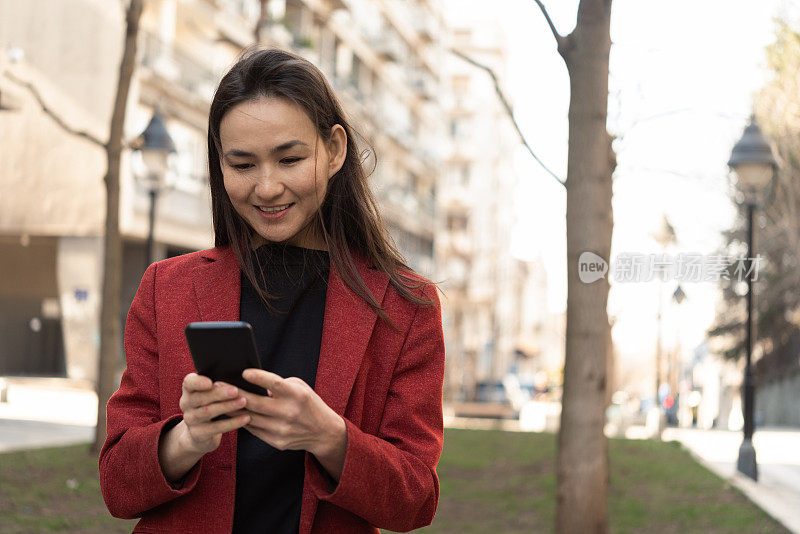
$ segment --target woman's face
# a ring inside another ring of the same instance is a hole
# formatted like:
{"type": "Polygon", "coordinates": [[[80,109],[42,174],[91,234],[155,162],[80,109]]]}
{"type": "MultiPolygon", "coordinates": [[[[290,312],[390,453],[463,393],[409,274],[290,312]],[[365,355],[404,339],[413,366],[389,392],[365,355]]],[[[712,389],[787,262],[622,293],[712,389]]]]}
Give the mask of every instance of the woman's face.
{"type": "Polygon", "coordinates": [[[326,194],[329,179],[342,167],[346,153],[346,135],[341,125],[334,125],[331,131],[331,139],[327,144],[319,137],[313,124],[300,107],[284,99],[262,97],[256,100],[241,103],[231,108],[224,116],[220,125],[220,162],[225,187],[234,208],[255,231],[255,246],[270,242],[282,242],[301,247],[323,249],[325,244],[321,236],[314,233],[313,219],[326,194]]]}

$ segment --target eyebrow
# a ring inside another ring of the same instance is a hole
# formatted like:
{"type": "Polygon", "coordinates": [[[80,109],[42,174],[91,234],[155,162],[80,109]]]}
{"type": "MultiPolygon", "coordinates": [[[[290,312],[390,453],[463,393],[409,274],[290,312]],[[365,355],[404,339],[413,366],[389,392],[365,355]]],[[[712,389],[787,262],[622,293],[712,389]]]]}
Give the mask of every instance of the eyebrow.
{"type": "MultiPolygon", "coordinates": [[[[285,151],[299,145],[304,146],[308,146],[308,144],[296,139],[281,144],[271,149],[270,154],[271,155],[285,151]]],[[[245,151],[236,149],[232,149],[224,154],[225,157],[254,157],[255,154],[245,151]]]]}

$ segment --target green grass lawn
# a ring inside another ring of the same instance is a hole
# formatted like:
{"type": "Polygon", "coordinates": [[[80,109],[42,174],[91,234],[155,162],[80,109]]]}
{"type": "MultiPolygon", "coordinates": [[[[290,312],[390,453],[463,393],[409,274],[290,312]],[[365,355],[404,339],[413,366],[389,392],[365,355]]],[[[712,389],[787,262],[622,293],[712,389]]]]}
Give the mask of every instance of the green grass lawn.
{"type": "MultiPolygon", "coordinates": [[[[552,532],[554,527],[556,476],[555,471],[556,435],[472,430],[446,429],[445,448],[438,470],[442,487],[439,508],[433,525],[419,531],[427,533],[509,533],[552,532]]],[[[614,533],[785,533],[789,532],[753,504],[736,489],[700,465],[676,442],[639,441],[614,439],[609,443],[610,477],[608,504],[610,531],[614,533]]]]}
{"type": "MultiPolygon", "coordinates": [[[[447,429],[445,436],[445,448],[439,467],[441,493],[438,512],[433,525],[419,531],[427,533],[482,533],[549,532],[553,530],[555,498],[555,435],[492,431],[447,429]]],[[[730,485],[694,462],[676,443],[612,440],[610,444],[611,476],[608,506],[612,533],[648,532],[669,533],[787,532],[730,485]]],[[[0,529],[1,533],[58,532],[95,533],[131,532],[134,522],[113,519],[108,515],[99,492],[96,459],[88,455],[87,446],[68,447],[0,454],[0,529]]]]}
{"type": "Polygon", "coordinates": [[[131,532],[136,522],[115,519],[110,516],[100,494],[97,459],[89,454],[89,444],[76,446],[23,451],[0,454],[0,534],[54,532],[95,533],[131,532]]]}

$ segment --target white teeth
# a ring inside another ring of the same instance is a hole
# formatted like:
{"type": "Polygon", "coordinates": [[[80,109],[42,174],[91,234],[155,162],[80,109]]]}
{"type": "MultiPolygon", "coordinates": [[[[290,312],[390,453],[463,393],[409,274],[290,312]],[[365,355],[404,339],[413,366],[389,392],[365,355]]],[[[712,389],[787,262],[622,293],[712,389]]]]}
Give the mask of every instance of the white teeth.
{"type": "Polygon", "coordinates": [[[275,207],[264,207],[258,206],[258,209],[263,212],[271,214],[277,213],[282,211],[286,209],[292,205],[290,204],[292,203],[284,205],[275,207]]]}

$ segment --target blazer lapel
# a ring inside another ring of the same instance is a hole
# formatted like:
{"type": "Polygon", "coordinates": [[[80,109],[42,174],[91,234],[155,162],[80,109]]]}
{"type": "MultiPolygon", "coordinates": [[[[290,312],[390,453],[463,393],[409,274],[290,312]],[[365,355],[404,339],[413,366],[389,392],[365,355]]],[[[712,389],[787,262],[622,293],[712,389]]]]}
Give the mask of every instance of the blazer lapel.
{"type": "Polygon", "coordinates": [[[193,282],[200,316],[203,321],[239,321],[239,310],[241,294],[240,273],[240,267],[233,252],[229,247],[211,249],[205,252],[203,257],[210,261],[195,268],[193,274],[193,282]]]}
{"type": "MultiPolygon", "coordinates": [[[[331,263],[326,299],[321,345],[314,391],[337,413],[343,417],[347,402],[378,315],[375,311],[349,288],[331,263]]],[[[200,316],[203,321],[238,321],[241,294],[240,267],[232,250],[228,247],[209,249],[204,255],[208,262],[195,268],[193,274],[193,282],[200,316]]],[[[370,268],[360,259],[354,258],[359,273],[378,303],[382,303],[389,279],[385,274],[370,268]]]]}
{"type": "MultiPolygon", "coordinates": [[[[202,256],[207,262],[195,268],[192,274],[194,287],[199,314],[202,321],[237,321],[240,317],[239,310],[241,293],[240,276],[240,267],[232,250],[228,247],[218,248],[202,251],[202,256]]],[[[212,454],[218,458],[221,466],[227,469],[235,470],[236,462],[237,438],[237,432],[228,432],[223,435],[220,445],[212,454]]],[[[233,499],[231,499],[228,511],[229,515],[229,522],[233,522],[233,499]]]]}
{"type": "MultiPolygon", "coordinates": [[[[348,287],[331,263],[326,301],[320,353],[314,391],[338,414],[344,417],[344,411],[374,327],[378,315],[374,310],[348,287]]],[[[382,303],[389,279],[385,274],[367,267],[365,263],[356,258],[356,264],[359,273],[377,302],[382,303]]]]}

